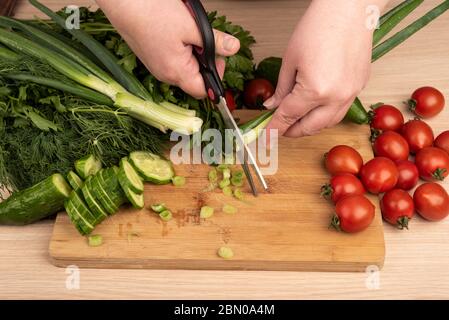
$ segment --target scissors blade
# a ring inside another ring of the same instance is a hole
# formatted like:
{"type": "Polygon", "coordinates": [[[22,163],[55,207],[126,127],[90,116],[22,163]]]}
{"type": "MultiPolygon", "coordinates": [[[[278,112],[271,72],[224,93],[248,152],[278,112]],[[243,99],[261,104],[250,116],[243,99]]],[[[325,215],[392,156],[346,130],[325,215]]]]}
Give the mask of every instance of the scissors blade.
{"type": "MultiPolygon", "coordinates": [[[[224,121],[227,128],[234,130],[236,137],[238,141],[243,147],[246,154],[247,154],[251,164],[252,164],[261,183],[265,190],[269,188],[261,172],[249,147],[245,144],[243,136],[234,119],[227,105],[226,100],[222,97],[220,97],[220,102],[216,105],[223,118],[224,121]]],[[[247,165],[246,159],[244,156],[243,161],[243,165],[247,165]]],[[[251,183],[252,178],[248,177],[248,178],[251,183]]]]}

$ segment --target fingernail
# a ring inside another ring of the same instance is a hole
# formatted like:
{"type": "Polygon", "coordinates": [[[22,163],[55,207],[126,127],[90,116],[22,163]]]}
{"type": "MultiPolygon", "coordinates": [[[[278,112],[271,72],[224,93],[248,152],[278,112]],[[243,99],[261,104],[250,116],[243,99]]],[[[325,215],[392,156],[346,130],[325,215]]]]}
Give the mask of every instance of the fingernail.
{"type": "Polygon", "coordinates": [[[235,50],[239,44],[239,41],[235,37],[228,35],[224,37],[223,43],[223,47],[226,51],[230,51],[231,52],[235,50]]]}
{"type": "Polygon", "coordinates": [[[275,100],[274,96],[271,97],[263,103],[263,106],[270,109],[271,108],[274,106],[275,100]]]}

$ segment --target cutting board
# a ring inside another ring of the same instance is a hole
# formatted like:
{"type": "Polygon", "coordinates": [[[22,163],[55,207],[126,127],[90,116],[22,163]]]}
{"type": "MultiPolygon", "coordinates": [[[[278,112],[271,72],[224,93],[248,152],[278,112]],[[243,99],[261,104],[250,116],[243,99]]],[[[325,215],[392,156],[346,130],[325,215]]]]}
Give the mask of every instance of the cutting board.
{"type": "MultiPolygon", "coordinates": [[[[366,230],[357,234],[344,234],[328,228],[333,206],[320,196],[320,186],[330,179],[323,166],[323,154],[336,144],[348,144],[357,149],[366,160],[373,157],[368,138],[369,128],[346,123],[324,131],[317,136],[298,139],[281,138],[279,142],[279,169],[275,175],[266,176],[270,189],[256,198],[251,196],[249,186],[244,187],[245,201],[240,201],[224,195],[220,190],[206,192],[209,167],[205,165],[180,165],[175,167],[177,174],[187,178],[185,187],[145,185],[145,209],[139,211],[125,206],[115,215],[102,223],[94,232],[103,236],[103,245],[99,247],[89,247],[86,238],[80,236],[64,212],[57,216],[49,249],[51,260],[57,266],[75,265],[87,268],[132,268],[187,269],[256,270],[363,271],[370,265],[383,266],[385,250],[381,216],[377,207],[373,224],[366,230]],[[174,219],[166,223],[146,207],[163,201],[173,213],[174,219]],[[215,208],[215,216],[206,220],[199,218],[199,210],[204,204],[215,208]],[[224,260],[217,256],[217,249],[223,246],[230,247],[234,253],[233,260],[224,260]],[[232,216],[221,211],[224,204],[231,204],[238,207],[238,212],[232,216]]],[[[377,198],[371,195],[371,200],[377,205],[377,198]]]]}

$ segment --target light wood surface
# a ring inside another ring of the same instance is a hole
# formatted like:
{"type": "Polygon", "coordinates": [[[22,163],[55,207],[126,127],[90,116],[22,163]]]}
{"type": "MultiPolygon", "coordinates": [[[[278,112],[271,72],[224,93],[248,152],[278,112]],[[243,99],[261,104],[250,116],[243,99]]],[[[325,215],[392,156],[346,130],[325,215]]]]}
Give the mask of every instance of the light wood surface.
{"type": "MultiPolygon", "coordinates": [[[[449,298],[449,220],[438,223],[429,223],[418,218],[411,222],[411,230],[402,233],[385,224],[386,256],[384,268],[378,275],[379,286],[366,286],[367,275],[362,273],[283,272],[148,270],[136,270],[84,269],[80,271],[80,290],[66,290],[66,269],[53,267],[49,262],[48,246],[53,226],[53,222],[45,221],[26,227],[0,227],[0,298],[115,298],[230,299],[234,298],[255,299],[271,298],[278,299],[303,299],[322,298],[326,299],[413,298],[449,298]]],[[[400,106],[402,102],[414,88],[423,85],[433,85],[441,89],[449,96],[449,63],[447,57],[449,50],[449,16],[446,14],[389,54],[373,65],[372,76],[369,84],[361,96],[366,104],[382,101],[400,106]]],[[[206,2],[208,9],[218,9],[228,15],[232,20],[243,24],[252,31],[259,41],[254,51],[258,59],[264,56],[282,54],[289,36],[297,20],[308,3],[304,1],[217,1],[206,2]]],[[[447,108],[442,115],[429,121],[437,133],[448,128],[449,113],[447,108]]],[[[22,2],[17,11],[18,16],[28,17],[35,12],[22,2]]],[[[423,13],[440,1],[428,0],[413,17],[423,13]]],[[[87,2],[46,0],[55,9],[65,4],[87,2]]],[[[399,1],[391,1],[392,6],[399,1]]]]}
{"type": "MultiPolygon", "coordinates": [[[[385,249],[381,214],[377,209],[375,220],[367,230],[354,235],[335,232],[328,228],[333,209],[331,204],[323,200],[319,194],[319,188],[330,179],[322,163],[323,154],[343,141],[357,149],[365,160],[372,159],[372,150],[368,138],[369,128],[347,123],[339,125],[316,136],[302,139],[280,139],[278,160],[273,156],[273,161],[279,168],[276,174],[266,177],[270,189],[266,192],[261,191],[257,198],[252,197],[247,182],[242,189],[245,193],[245,201],[239,201],[223,194],[221,190],[207,191],[209,166],[196,164],[175,166],[176,174],[187,178],[185,187],[145,185],[146,208],[139,211],[125,206],[115,215],[98,226],[94,232],[102,235],[104,243],[101,247],[89,248],[85,237],[80,236],[65,212],[58,215],[50,245],[50,257],[57,266],[75,265],[86,268],[126,268],[252,270],[363,271],[370,265],[383,266],[385,249]],[[173,221],[164,222],[147,207],[152,204],[164,202],[174,215],[173,221]],[[228,245],[235,253],[233,260],[225,260],[217,256],[217,248],[228,245]],[[217,211],[210,219],[199,219],[199,210],[206,205],[212,207],[217,211]],[[231,204],[240,210],[233,215],[221,212],[224,204],[231,204]]],[[[378,203],[373,195],[373,202],[378,203]]]]}

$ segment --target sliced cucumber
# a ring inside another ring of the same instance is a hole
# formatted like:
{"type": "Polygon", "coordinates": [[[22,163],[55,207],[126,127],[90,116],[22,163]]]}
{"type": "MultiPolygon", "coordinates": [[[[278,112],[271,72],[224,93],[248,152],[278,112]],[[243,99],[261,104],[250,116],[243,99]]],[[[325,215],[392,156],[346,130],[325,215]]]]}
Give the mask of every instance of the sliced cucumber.
{"type": "Polygon", "coordinates": [[[67,176],[67,180],[72,188],[74,189],[72,190],[77,190],[83,187],[84,182],[83,181],[75,172],[71,171],[70,171],[67,176]]]}
{"type": "Polygon", "coordinates": [[[144,180],[157,184],[166,184],[170,183],[175,174],[172,166],[171,162],[165,160],[158,156],[151,153],[142,151],[132,152],[129,157],[131,163],[144,180]]]}
{"type": "Polygon", "coordinates": [[[31,187],[14,193],[7,199],[0,203],[0,224],[19,225],[23,225],[35,222],[48,216],[58,212],[64,208],[64,201],[70,194],[72,190],[62,175],[58,174],[54,174],[46,179],[31,187]]]}
{"type": "Polygon", "coordinates": [[[109,215],[112,215],[117,212],[118,208],[108,194],[104,189],[102,183],[100,183],[99,178],[100,180],[99,173],[92,178],[91,186],[91,190],[95,198],[96,199],[100,202],[102,206],[109,215]]]}
{"type": "Polygon", "coordinates": [[[134,192],[130,189],[128,188],[124,188],[124,191],[127,198],[130,201],[134,208],[141,209],[144,207],[144,198],[143,194],[138,194],[134,192]]]}
{"type": "Polygon", "coordinates": [[[91,177],[88,177],[84,184],[85,185],[81,188],[85,201],[89,208],[96,217],[100,220],[106,219],[108,215],[106,211],[97,200],[96,200],[91,191],[92,189],[91,181],[93,176],[89,176],[91,177]]]}
{"type": "Polygon", "coordinates": [[[143,193],[144,189],[144,185],[142,180],[131,164],[125,159],[121,159],[120,164],[120,168],[117,176],[120,184],[126,195],[126,189],[129,189],[135,193],[139,194],[143,193]]]}
{"type": "Polygon", "coordinates": [[[92,155],[88,155],[76,161],[75,162],[75,167],[76,171],[81,178],[85,180],[88,176],[95,175],[102,168],[102,164],[101,161],[94,156],[92,155]]]}
{"type": "Polygon", "coordinates": [[[108,193],[109,197],[118,208],[123,204],[127,202],[126,196],[124,192],[119,183],[118,178],[116,173],[117,167],[113,167],[102,171],[98,175],[98,179],[104,190],[108,193]]]}
{"type": "Polygon", "coordinates": [[[84,201],[79,195],[77,192],[73,191],[70,196],[67,202],[72,204],[87,222],[88,222],[94,227],[103,220],[105,219],[101,217],[96,218],[98,217],[97,216],[91,212],[91,211],[88,206],[84,201]]]}
{"type": "Polygon", "coordinates": [[[67,213],[73,224],[81,235],[85,235],[89,234],[94,230],[94,226],[93,226],[87,221],[73,204],[73,202],[67,200],[65,204],[65,208],[67,213]]]}

